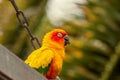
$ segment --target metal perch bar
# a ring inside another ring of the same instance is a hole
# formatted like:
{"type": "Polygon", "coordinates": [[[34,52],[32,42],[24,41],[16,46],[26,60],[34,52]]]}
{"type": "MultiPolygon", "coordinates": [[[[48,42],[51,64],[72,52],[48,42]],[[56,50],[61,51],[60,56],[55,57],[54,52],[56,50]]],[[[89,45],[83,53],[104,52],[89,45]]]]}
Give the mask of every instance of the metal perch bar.
{"type": "Polygon", "coordinates": [[[1,45],[0,46],[0,80],[48,80],[39,73],[25,64],[24,62],[11,52],[7,49],[1,45]]]}

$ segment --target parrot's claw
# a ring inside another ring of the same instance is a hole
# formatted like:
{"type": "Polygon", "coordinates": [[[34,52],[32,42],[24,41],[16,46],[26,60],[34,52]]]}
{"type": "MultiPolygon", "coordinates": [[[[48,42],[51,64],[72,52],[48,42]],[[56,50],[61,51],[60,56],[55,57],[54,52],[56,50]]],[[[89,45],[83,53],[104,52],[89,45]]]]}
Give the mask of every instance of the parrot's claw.
{"type": "Polygon", "coordinates": [[[58,76],[54,79],[47,79],[50,80],[61,80],[59,76],[58,76]]]}
{"type": "Polygon", "coordinates": [[[57,76],[55,80],[61,80],[59,76],[57,76]]]}

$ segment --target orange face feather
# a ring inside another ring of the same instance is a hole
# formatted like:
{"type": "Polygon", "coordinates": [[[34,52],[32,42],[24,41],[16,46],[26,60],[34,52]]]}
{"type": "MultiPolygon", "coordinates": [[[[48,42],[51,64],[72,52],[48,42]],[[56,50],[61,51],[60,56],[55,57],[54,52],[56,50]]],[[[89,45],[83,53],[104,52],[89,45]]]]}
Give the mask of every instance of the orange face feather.
{"type": "Polygon", "coordinates": [[[62,46],[63,49],[66,41],[68,44],[69,42],[68,40],[68,42],[64,39],[67,37],[67,33],[63,30],[61,29],[56,29],[52,31],[47,33],[44,38],[43,41],[43,43],[41,44],[49,46],[50,45],[54,45],[54,47],[59,48],[62,46]],[[49,42],[49,43],[48,44],[48,42],[49,42]]]}
{"type": "Polygon", "coordinates": [[[64,41],[64,36],[67,34],[64,32],[53,32],[51,39],[52,40],[56,42],[58,42],[61,41],[59,42],[64,41]]]}

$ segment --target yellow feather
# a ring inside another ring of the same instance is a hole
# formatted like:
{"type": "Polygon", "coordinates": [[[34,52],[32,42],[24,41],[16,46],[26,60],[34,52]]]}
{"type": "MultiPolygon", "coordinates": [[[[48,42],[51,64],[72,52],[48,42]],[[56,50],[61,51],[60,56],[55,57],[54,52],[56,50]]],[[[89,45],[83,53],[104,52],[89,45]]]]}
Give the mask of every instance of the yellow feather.
{"type": "Polygon", "coordinates": [[[26,65],[27,64],[33,68],[39,68],[40,67],[45,68],[47,65],[48,67],[48,63],[49,65],[54,55],[53,51],[49,49],[45,48],[40,48],[40,49],[33,51],[25,61],[26,65]]]}

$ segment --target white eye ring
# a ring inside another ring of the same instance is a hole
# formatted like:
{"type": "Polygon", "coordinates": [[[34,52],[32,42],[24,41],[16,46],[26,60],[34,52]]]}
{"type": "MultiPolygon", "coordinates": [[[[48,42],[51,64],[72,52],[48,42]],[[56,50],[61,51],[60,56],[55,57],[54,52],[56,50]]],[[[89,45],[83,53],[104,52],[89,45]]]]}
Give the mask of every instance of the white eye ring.
{"type": "Polygon", "coordinates": [[[62,37],[64,36],[60,33],[58,33],[57,36],[61,38],[62,37]]]}

